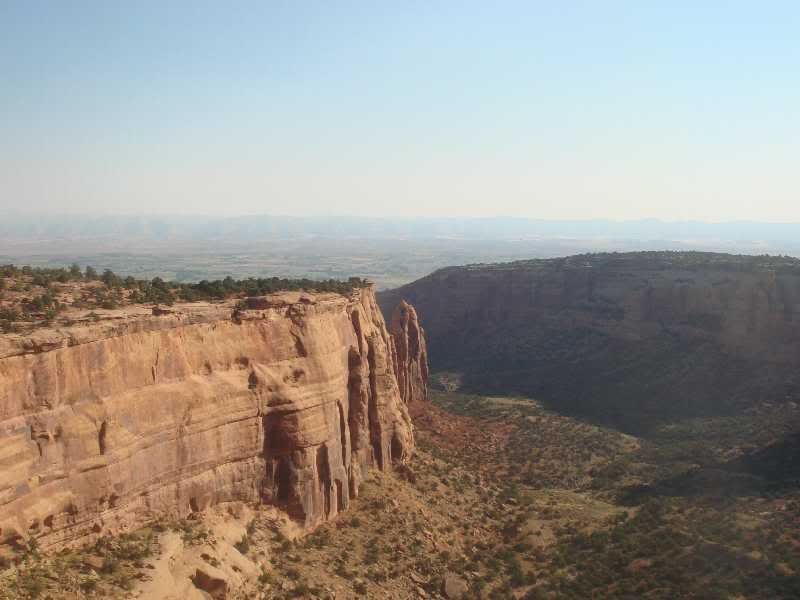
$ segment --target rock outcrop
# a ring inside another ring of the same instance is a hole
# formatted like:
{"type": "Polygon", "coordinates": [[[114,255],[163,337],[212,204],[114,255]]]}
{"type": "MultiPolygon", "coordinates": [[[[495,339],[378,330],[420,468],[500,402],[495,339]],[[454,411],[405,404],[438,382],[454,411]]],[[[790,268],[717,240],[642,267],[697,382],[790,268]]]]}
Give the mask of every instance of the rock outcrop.
{"type": "Polygon", "coordinates": [[[800,399],[800,261],[786,257],[753,257],[691,252],[651,252],[643,253],[584,255],[558,259],[447,268],[400,288],[378,294],[385,314],[403,298],[415,305],[427,334],[432,369],[459,371],[468,390],[490,393],[521,393],[535,396],[568,413],[587,415],[635,430],[634,420],[651,415],[658,419],[695,415],[729,413],[763,400],[800,399]]]}
{"type": "Polygon", "coordinates": [[[390,328],[396,354],[395,367],[395,373],[401,395],[407,405],[412,404],[415,400],[427,400],[428,363],[426,342],[423,329],[420,325],[416,310],[404,300],[400,300],[392,313],[390,328]]]}
{"type": "Polygon", "coordinates": [[[43,548],[56,548],[88,541],[94,537],[133,528],[157,516],[180,517],[226,500],[278,504],[308,529],[344,510],[370,468],[388,469],[393,462],[405,460],[413,450],[412,428],[406,404],[425,392],[419,382],[426,372],[424,341],[409,306],[402,309],[407,316],[400,340],[394,342],[378,309],[372,289],[358,289],[352,295],[285,293],[258,299],[237,308],[234,303],[177,305],[168,312],[135,307],[101,320],[57,330],[41,330],[27,336],[0,335],[0,544],[35,537],[43,548]]]}

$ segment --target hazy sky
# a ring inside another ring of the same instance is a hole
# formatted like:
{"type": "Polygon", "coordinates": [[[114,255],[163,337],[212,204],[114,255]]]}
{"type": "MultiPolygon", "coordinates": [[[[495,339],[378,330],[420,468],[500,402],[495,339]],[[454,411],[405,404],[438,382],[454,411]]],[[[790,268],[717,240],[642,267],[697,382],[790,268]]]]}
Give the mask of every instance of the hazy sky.
{"type": "Polygon", "coordinates": [[[0,0],[0,209],[124,212],[415,215],[516,215],[546,218],[637,218],[800,221],[800,3],[793,1],[547,2],[325,1],[257,2],[0,0]]]}

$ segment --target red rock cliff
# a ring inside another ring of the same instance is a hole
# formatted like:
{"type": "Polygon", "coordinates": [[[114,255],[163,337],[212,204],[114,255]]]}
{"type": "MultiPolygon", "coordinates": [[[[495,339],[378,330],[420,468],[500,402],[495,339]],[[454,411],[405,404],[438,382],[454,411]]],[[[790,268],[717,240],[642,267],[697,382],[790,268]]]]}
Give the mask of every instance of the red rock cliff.
{"type": "Polygon", "coordinates": [[[232,304],[184,304],[159,317],[137,307],[102,321],[58,330],[41,330],[29,336],[0,335],[0,543],[35,536],[43,547],[58,547],[135,527],[157,516],[181,516],[219,502],[236,500],[279,504],[309,528],[345,510],[369,468],[387,469],[413,452],[413,435],[406,402],[424,390],[417,381],[427,369],[422,338],[392,340],[370,288],[350,295],[285,293],[269,296],[237,312],[232,304]]]}
{"type": "Polygon", "coordinates": [[[427,399],[428,361],[424,331],[420,325],[416,310],[404,300],[401,300],[392,314],[390,327],[397,359],[394,361],[396,378],[402,397],[407,404],[427,399]]]}

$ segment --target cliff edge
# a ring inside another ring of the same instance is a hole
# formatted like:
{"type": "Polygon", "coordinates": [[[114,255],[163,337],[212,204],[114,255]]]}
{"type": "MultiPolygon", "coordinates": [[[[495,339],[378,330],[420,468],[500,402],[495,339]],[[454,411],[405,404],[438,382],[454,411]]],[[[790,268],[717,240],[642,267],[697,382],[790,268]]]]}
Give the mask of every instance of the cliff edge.
{"type": "Polygon", "coordinates": [[[82,543],[103,535],[132,529],[156,517],[180,517],[226,500],[278,504],[308,529],[346,509],[369,468],[388,469],[411,454],[414,444],[407,404],[424,395],[427,370],[424,340],[413,336],[409,318],[391,336],[370,288],[359,288],[348,295],[289,292],[235,302],[181,304],[163,312],[140,306],[103,313],[75,326],[0,336],[0,544],[35,538],[41,547],[54,548],[82,543]]]}

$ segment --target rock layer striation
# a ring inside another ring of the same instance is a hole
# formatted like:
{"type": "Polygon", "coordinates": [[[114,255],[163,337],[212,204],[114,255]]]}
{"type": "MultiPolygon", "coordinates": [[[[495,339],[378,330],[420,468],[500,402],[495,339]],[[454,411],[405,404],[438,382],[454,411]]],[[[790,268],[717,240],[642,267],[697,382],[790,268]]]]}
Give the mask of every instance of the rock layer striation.
{"type": "Polygon", "coordinates": [[[45,547],[63,547],[134,527],[159,516],[180,517],[226,500],[278,504],[309,529],[344,510],[370,468],[387,469],[413,452],[413,434],[407,404],[423,393],[427,364],[407,364],[407,360],[425,361],[424,340],[415,337],[416,350],[410,349],[408,336],[395,343],[379,311],[372,288],[355,290],[352,295],[285,293],[250,300],[240,308],[231,303],[178,305],[168,312],[136,308],[62,330],[40,330],[28,336],[0,336],[0,544],[35,538],[45,547]]]}

